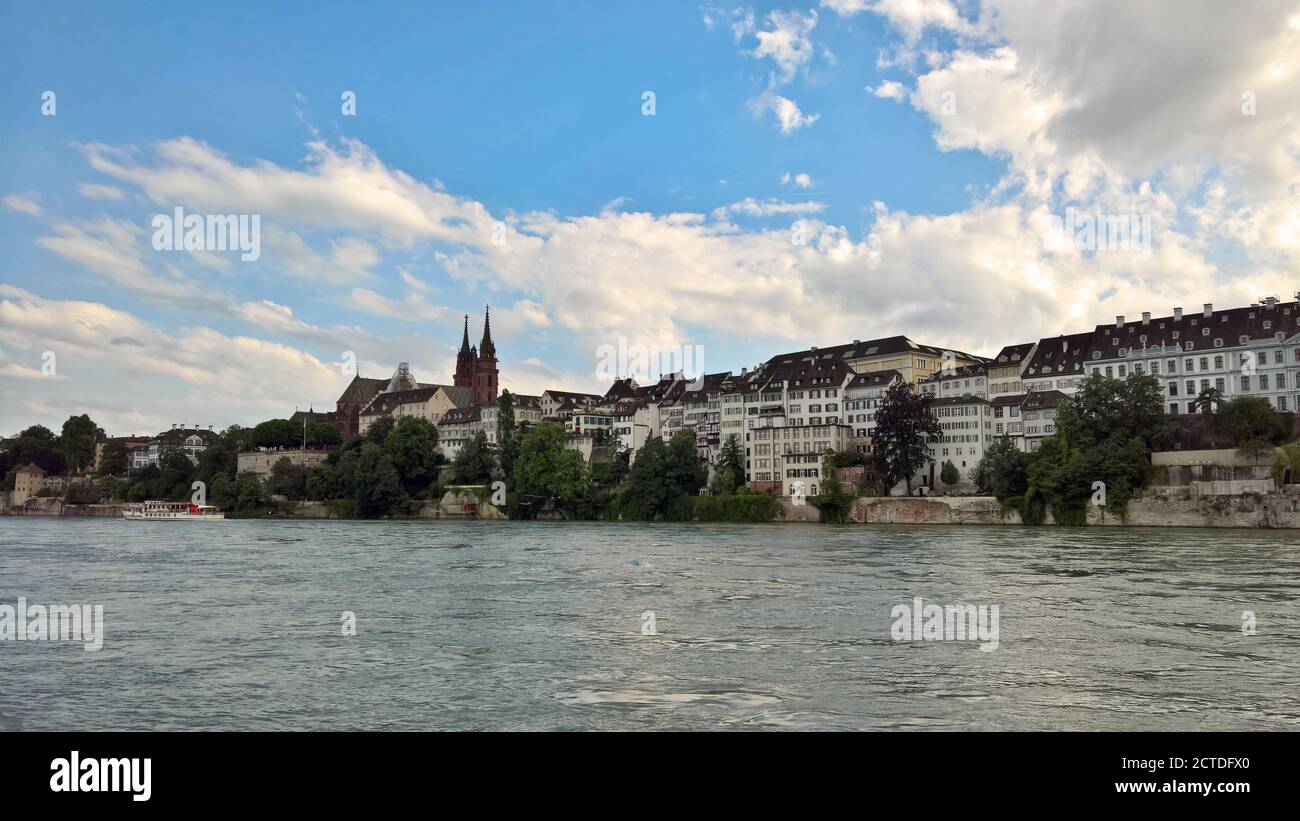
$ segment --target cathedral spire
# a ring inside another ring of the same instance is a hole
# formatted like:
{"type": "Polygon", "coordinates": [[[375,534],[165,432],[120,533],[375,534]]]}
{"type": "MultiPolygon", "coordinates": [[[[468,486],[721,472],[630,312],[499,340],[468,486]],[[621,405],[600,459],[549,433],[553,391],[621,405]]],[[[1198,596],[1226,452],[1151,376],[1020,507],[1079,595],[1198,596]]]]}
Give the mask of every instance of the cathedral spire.
{"type": "Polygon", "coordinates": [[[491,337],[490,326],[490,307],[485,305],[485,315],[483,336],[478,348],[481,357],[495,359],[495,347],[491,337]]]}
{"type": "Polygon", "coordinates": [[[468,351],[470,347],[468,336],[468,313],[464,317],[464,326],[462,344],[459,351],[463,352],[468,351]]]}

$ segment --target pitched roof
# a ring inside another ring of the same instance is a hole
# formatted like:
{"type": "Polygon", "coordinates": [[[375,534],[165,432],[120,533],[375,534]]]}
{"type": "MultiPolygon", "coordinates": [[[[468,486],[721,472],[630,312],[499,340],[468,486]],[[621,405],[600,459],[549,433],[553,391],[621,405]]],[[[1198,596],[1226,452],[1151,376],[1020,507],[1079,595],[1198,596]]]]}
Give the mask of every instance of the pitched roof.
{"type": "Polygon", "coordinates": [[[1092,336],[1091,332],[1043,338],[1022,373],[1025,378],[1034,377],[1042,377],[1060,374],[1081,374],[1092,336]]]}
{"type": "Polygon", "coordinates": [[[1068,401],[1070,397],[1058,390],[1047,390],[1045,391],[1033,391],[1028,394],[1021,406],[1022,412],[1027,411],[1056,408],[1063,401],[1068,401]]]}
{"type": "Polygon", "coordinates": [[[337,400],[339,404],[348,403],[367,404],[387,385],[388,380],[381,379],[365,378],[356,375],[351,382],[337,400]]]}
{"type": "Polygon", "coordinates": [[[438,424],[441,425],[472,423],[477,422],[481,420],[481,407],[461,407],[448,410],[442,417],[438,424]]]}
{"type": "Polygon", "coordinates": [[[868,388],[886,386],[896,380],[900,380],[904,377],[901,372],[893,369],[886,370],[858,373],[845,385],[846,389],[861,388],[868,388]]]}
{"type": "Polygon", "coordinates": [[[18,470],[17,473],[24,474],[46,475],[47,472],[42,468],[33,462],[18,470]]]}
{"type": "Polygon", "coordinates": [[[377,394],[361,412],[362,415],[387,415],[401,405],[426,402],[439,393],[444,394],[454,407],[465,407],[473,405],[473,389],[468,387],[440,385],[427,385],[415,389],[377,394]]]}
{"type": "Polygon", "coordinates": [[[204,444],[209,444],[219,438],[215,431],[208,429],[182,428],[174,428],[163,432],[154,437],[161,442],[168,441],[184,440],[192,436],[196,436],[203,440],[204,444]]]}
{"type": "Polygon", "coordinates": [[[1201,312],[1183,314],[1180,319],[1170,316],[1097,326],[1091,334],[1089,361],[1102,361],[1124,359],[1123,351],[1130,355],[1144,351],[1148,356],[1176,355],[1182,353],[1210,351],[1256,342],[1290,338],[1300,332],[1300,303],[1293,301],[1260,304],[1211,312],[1208,318],[1201,312]]]}
{"type": "Polygon", "coordinates": [[[1031,342],[1005,346],[993,359],[990,364],[995,366],[1015,364],[1021,362],[1026,358],[1037,343],[1031,342]]]}
{"type": "Polygon", "coordinates": [[[970,394],[963,394],[959,396],[953,396],[938,398],[933,398],[929,403],[929,407],[955,406],[959,405],[982,404],[991,405],[990,400],[970,394]]]}
{"type": "Polygon", "coordinates": [[[594,394],[547,389],[543,395],[549,395],[552,399],[561,401],[567,400],[583,404],[598,404],[603,401],[604,397],[594,394]]]}

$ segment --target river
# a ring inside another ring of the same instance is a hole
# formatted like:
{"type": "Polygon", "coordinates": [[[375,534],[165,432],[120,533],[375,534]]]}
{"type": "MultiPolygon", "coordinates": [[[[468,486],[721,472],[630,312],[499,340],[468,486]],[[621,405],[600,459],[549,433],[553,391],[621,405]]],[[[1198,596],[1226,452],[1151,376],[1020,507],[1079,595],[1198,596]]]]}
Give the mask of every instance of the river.
{"type": "Polygon", "coordinates": [[[208,523],[129,523],[115,519],[0,517],[0,605],[96,604],[104,606],[103,646],[94,652],[73,641],[0,641],[0,730],[304,730],[869,729],[1294,730],[1300,728],[1300,541],[1294,531],[987,527],[446,522],[231,521],[208,523]],[[926,603],[998,605],[997,648],[969,640],[895,641],[893,607],[926,603]],[[1253,636],[1242,632],[1245,612],[1254,613],[1253,636]],[[355,635],[345,635],[345,612],[355,615],[355,635]]]}

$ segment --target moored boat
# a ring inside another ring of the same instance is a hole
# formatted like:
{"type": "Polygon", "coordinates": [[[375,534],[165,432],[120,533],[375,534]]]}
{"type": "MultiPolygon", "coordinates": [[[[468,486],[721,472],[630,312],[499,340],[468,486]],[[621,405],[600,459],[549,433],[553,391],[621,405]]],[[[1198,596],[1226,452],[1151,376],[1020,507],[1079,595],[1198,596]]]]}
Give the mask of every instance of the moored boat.
{"type": "Polygon", "coordinates": [[[145,501],[147,502],[123,505],[122,514],[123,518],[129,521],[215,521],[225,519],[224,513],[217,507],[210,505],[199,505],[187,502],[145,501]]]}

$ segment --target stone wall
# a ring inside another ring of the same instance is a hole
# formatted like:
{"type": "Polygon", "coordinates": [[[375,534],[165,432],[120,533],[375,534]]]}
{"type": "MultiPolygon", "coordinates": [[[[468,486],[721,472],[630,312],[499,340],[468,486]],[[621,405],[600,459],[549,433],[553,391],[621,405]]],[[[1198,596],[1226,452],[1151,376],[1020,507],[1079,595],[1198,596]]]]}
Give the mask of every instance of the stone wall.
{"type": "Polygon", "coordinates": [[[237,456],[237,473],[249,472],[257,474],[260,478],[265,479],[271,475],[272,468],[281,458],[288,458],[291,464],[311,468],[323,462],[329,454],[329,450],[298,450],[240,452],[237,456]]]}

